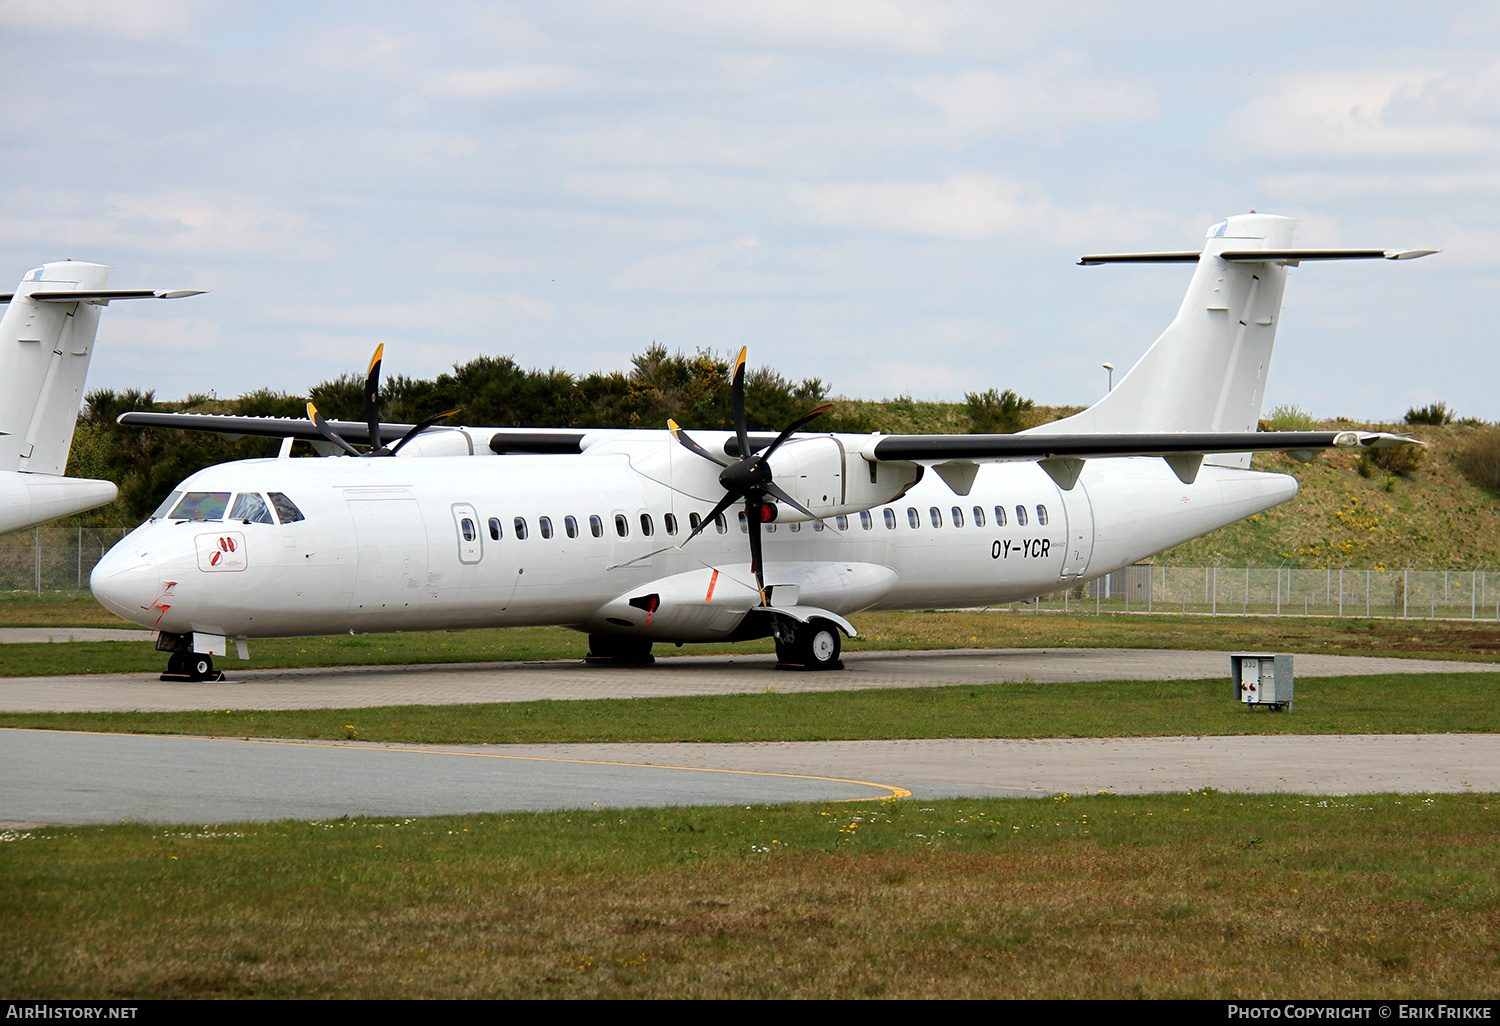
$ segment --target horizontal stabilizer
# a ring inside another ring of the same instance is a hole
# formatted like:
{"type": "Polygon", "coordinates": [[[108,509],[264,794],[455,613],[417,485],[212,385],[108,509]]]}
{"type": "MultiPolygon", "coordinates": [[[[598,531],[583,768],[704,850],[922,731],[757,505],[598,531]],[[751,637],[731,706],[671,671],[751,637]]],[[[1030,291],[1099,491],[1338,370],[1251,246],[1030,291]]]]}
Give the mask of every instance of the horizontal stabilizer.
{"type": "MultiPolygon", "coordinates": [[[[148,298],[165,299],[174,299],[206,294],[206,290],[94,290],[92,291],[36,291],[28,294],[30,299],[46,302],[87,302],[105,304],[113,300],[148,298]]],[[[15,293],[0,294],[0,303],[9,303],[14,299],[15,293]]]]}
{"type": "MultiPolygon", "coordinates": [[[[1285,262],[1294,265],[1303,261],[1377,259],[1400,260],[1414,259],[1433,254],[1438,250],[1329,249],[1269,249],[1265,250],[1227,250],[1217,254],[1220,259],[1233,263],[1285,262]]],[[[1076,262],[1080,265],[1097,265],[1109,263],[1196,263],[1202,254],[1198,251],[1180,251],[1176,252],[1097,254],[1083,256],[1076,262]]]]}

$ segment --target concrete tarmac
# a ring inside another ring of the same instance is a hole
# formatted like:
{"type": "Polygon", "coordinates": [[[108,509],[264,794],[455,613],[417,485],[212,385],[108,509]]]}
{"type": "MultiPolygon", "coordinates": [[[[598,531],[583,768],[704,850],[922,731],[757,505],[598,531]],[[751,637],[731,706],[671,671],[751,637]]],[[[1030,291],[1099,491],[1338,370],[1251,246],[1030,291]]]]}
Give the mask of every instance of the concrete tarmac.
{"type": "MultiPolygon", "coordinates": [[[[1099,649],[1004,649],[912,652],[847,652],[843,672],[807,673],[777,671],[770,655],[672,656],[643,667],[597,666],[579,660],[398,666],[350,666],[301,669],[239,669],[232,658],[218,661],[230,679],[213,683],[163,683],[155,673],[0,678],[0,711],[157,711],[225,709],[355,708],[386,705],[508,702],[553,699],[631,698],[756,692],[772,688],[784,692],[920,687],[1030,680],[1038,682],[1223,678],[1228,695],[1229,652],[1099,649]]],[[[1298,654],[1293,665],[1298,677],[1397,673],[1500,672],[1499,663],[1298,654]]]]}
{"type": "MultiPolygon", "coordinates": [[[[1028,740],[929,740],[739,744],[432,746],[286,742],[0,730],[0,823],[97,823],[128,819],[205,824],[290,818],[518,811],[545,809],[854,800],[908,794],[920,798],[1182,791],[1210,786],[1223,791],[1340,794],[1379,792],[1500,792],[1500,735],[1290,736],[1028,740]]],[[[694,656],[663,659],[650,668],[596,667],[573,661],[239,671],[231,681],[209,684],[164,684],[151,675],[0,679],[0,708],[19,711],[330,707],[735,693],[775,688],[784,692],[970,684],[1005,680],[1080,681],[1225,678],[1227,693],[1228,653],[1105,649],[1016,649],[851,654],[846,673],[777,673],[769,656],[694,656]]],[[[1299,676],[1471,671],[1500,672],[1500,665],[1299,654],[1294,665],[1299,676]]]]}

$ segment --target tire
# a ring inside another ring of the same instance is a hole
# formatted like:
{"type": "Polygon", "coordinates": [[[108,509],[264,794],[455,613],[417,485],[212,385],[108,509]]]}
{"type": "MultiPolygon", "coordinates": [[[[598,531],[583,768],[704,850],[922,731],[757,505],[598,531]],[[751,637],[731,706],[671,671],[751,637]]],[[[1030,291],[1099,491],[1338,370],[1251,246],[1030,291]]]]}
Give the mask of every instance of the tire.
{"type": "Polygon", "coordinates": [[[187,658],[188,674],[193,681],[202,681],[214,679],[214,670],[211,656],[194,653],[187,658]]]}
{"type": "Polygon", "coordinates": [[[806,623],[797,623],[791,630],[791,637],[784,641],[778,638],[777,651],[779,664],[785,667],[807,670],[825,670],[842,669],[843,665],[840,658],[842,638],[839,628],[829,620],[816,618],[806,623]]]}
{"type": "Polygon", "coordinates": [[[178,651],[170,653],[166,672],[170,675],[185,676],[189,673],[188,659],[190,654],[178,651]]]}
{"type": "Polygon", "coordinates": [[[655,662],[651,651],[653,643],[648,639],[633,638],[610,635],[590,634],[589,639],[589,653],[586,661],[597,663],[606,662],[619,665],[649,665],[655,662]]]}

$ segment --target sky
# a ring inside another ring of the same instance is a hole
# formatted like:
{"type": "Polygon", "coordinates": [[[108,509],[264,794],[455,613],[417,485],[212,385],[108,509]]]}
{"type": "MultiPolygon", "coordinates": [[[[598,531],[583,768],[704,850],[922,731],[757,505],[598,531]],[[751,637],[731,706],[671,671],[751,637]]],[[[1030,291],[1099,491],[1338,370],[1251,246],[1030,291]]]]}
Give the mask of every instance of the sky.
{"type": "Polygon", "coordinates": [[[1010,388],[1043,404],[1088,404],[1105,391],[1107,361],[1124,373],[1173,317],[1192,270],[1184,265],[1077,267],[1083,252],[1196,249],[1210,223],[1247,209],[1298,217],[1301,246],[1442,249],[1426,260],[1307,265],[1291,272],[1265,404],[1363,420],[1397,419],[1410,407],[1443,400],[1460,415],[1500,421],[1500,356],[1490,327],[1500,252],[1500,7],[1493,3],[991,3],[891,0],[245,3],[186,0],[0,0],[0,291],[41,262],[72,257],[113,266],[111,286],[212,290],[194,299],[116,303],[104,315],[88,387],[154,389],[160,399],[272,389],[296,394],[343,373],[362,374],[376,344],[386,343],[385,372],[428,378],[484,353],[578,373],[626,368],[647,347],[738,352],[795,380],[817,376],[838,396],[961,400],[966,392],[1010,388]]]}

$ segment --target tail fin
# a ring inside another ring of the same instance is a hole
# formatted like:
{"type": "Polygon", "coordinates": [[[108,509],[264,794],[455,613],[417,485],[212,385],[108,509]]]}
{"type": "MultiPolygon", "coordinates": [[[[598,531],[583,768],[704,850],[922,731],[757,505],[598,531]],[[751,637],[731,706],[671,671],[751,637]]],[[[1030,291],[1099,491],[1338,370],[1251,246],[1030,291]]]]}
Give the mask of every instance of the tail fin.
{"type": "Polygon", "coordinates": [[[67,261],[47,264],[27,272],[0,320],[0,435],[0,470],[19,470],[61,476],[66,463],[102,307],[93,302],[32,298],[32,293],[91,292],[105,288],[110,268],[96,264],[67,261]]]}
{"type": "Polygon", "coordinates": [[[195,291],[106,290],[110,267],[89,263],[62,260],[28,271],[14,294],[0,294],[0,303],[8,303],[0,320],[0,470],[61,475],[65,468],[102,308],[114,299],[171,298],[199,294],[195,291]]]}
{"type": "MultiPolygon", "coordinates": [[[[1226,432],[1255,431],[1258,424],[1288,269],[1304,260],[1387,258],[1402,259],[1426,255],[1433,251],[1341,250],[1293,249],[1294,218],[1251,213],[1231,217],[1209,229],[1202,252],[1118,254],[1083,257],[1080,264],[1120,262],[1196,262],[1196,269],[1176,318],[1128,373],[1104,398],[1080,414],[1033,429],[1040,434],[1083,432],[1127,433],[1226,432]]],[[[1209,463],[1249,467],[1249,454],[1210,456],[1209,463]]]]}

